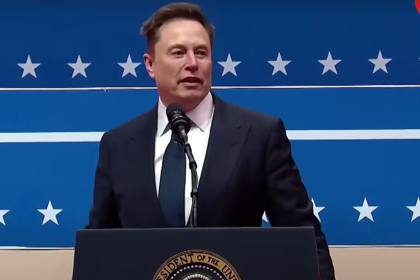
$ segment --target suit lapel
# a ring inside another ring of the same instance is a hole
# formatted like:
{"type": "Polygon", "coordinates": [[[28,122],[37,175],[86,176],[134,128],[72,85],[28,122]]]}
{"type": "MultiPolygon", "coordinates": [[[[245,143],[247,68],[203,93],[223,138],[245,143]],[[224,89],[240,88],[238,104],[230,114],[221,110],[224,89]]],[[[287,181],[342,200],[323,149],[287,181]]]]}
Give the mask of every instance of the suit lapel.
{"type": "Polygon", "coordinates": [[[157,227],[164,226],[164,219],[157,196],[155,180],[154,160],[155,150],[155,137],[157,126],[157,106],[144,115],[136,126],[138,129],[130,135],[128,151],[130,151],[129,160],[131,164],[130,169],[130,173],[133,177],[133,192],[134,196],[132,202],[138,205],[133,205],[133,209],[139,209],[136,214],[139,218],[136,226],[157,227]]]}
{"type": "Polygon", "coordinates": [[[209,141],[202,173],[199,183],[198,191],[199,193],[197,207],[198,217],[197,221],[200,226],[205,226],[213,207],[217,206],[217,202],[223,195],[223,190],[228,187],[227,183],[233,172],[249,129],[249,125],[242,123],[240,119],[230,112],[228,105],[217,96],[213,94],[215,105],[215,110],[210,133],[209,141]]]}

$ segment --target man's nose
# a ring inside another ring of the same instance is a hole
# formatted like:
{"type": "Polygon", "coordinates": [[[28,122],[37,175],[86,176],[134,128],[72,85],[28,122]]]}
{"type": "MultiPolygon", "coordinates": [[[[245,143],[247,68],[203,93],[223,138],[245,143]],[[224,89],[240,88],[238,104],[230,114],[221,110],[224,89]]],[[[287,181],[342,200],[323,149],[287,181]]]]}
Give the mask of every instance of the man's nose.
{"type": "Polygon", "coordinates": [[[197,70],[198,69],[198,65],[197,58],[196,58],[194,53],[188,53],[186,57],[186,66],[188,70],[193,71],[197,70]]]}

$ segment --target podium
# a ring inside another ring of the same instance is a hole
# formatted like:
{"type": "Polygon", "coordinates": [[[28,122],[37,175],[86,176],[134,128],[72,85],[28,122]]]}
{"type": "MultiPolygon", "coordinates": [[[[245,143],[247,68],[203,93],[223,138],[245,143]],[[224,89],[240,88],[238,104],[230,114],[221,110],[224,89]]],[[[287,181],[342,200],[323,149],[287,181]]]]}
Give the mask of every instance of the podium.
{"type": "Polygon", "coordinates": [[[318,266],[315,239],[312,227],[275,228],[201,228],[126,229],[85,229],[77,231],[76,236],[73,275],[73,280],[193,280],[197,279],[212,280],[259,280],[268,279],[291,280],[319,280],[318,266]]]}

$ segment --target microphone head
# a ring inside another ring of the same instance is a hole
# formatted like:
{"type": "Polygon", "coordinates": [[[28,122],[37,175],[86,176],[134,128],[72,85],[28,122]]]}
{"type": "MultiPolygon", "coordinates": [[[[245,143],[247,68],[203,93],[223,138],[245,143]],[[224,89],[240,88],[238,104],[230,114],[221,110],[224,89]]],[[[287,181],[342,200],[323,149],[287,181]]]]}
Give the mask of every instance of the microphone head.
{"type": "Polygon", "coordinates": [[[184,111],[183,110],[181,105],[176,103],[172,103],[167,106],[166,113],[167,117],[169,122],[171,122],[172,118],[173,118],[177,115],[185,115],[184,111]]]}
{"type": "Polygon", "coordinates": [[[191,124],[189,118],[187,117],[180,104],[173,103],[168,106],[166,110],[166,114],[172,131],[178,134],[179,128],[181,125],[185,129],[185,133],[188,133],[191,127],[191,124]]]}

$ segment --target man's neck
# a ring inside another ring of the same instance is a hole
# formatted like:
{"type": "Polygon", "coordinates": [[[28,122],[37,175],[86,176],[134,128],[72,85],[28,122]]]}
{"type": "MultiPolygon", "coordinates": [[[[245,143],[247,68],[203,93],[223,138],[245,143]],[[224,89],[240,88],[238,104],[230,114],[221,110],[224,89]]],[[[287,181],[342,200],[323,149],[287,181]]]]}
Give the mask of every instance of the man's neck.
{"type": "MultiPolygon", "coordinates": [[[[186,111],[187,116],[191,119],[192,122],[202,130],[206,129],[211,118],[212,117],[214,108],[212,96],[210,92],[200,103],[190,110],[186,111]]],[[[166,107],[162,100],[159,97],[158,116],[158,129],[157,134],[160,136],[167,124],[166,107]]]]}
{"type": "MultiPolygon", "coordinates": [[[[167,107],[171,104],[176,103],[180,105],[184,111],[186,113],[191,111],[195,109],[207,96],[208,95],[205,95],[200,98],[194,99],[189,99],[179,100],[181,99],[175,100],[171,100],[169,101],[161,97],[160,98],[161,101],[164,106],[167,107]]],[[[212,93],[207,93],[210,94],[212,93]]]]}

